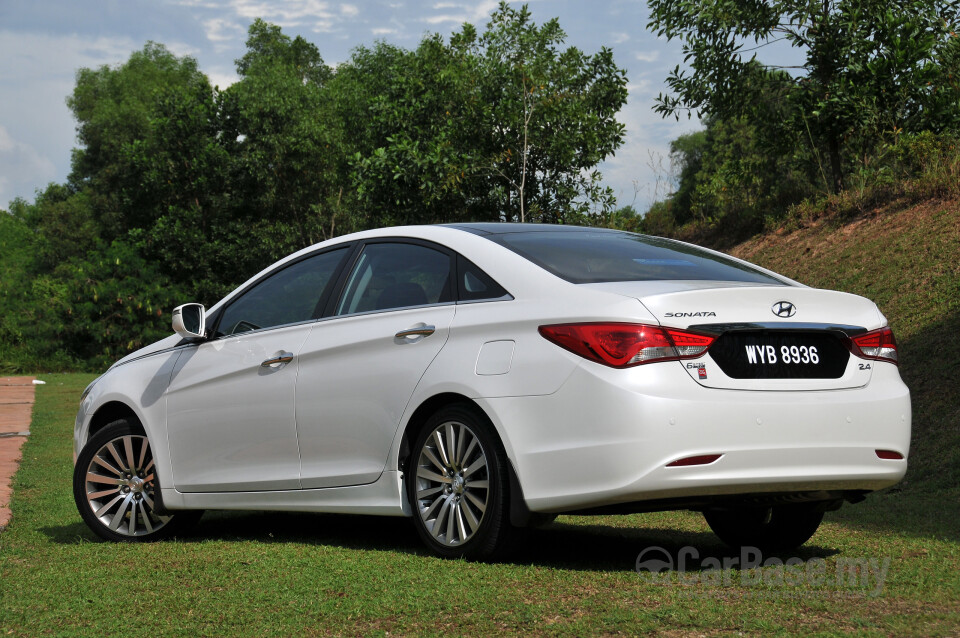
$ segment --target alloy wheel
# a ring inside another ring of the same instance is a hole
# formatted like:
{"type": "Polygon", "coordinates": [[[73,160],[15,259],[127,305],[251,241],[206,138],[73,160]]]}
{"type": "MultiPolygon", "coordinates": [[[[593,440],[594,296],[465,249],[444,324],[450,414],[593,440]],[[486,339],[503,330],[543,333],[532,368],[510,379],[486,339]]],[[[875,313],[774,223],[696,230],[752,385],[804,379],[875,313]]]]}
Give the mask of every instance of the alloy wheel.
{"type": "Polygon", "coordinates": [[[86,469],[84,488],[87,503],[96,518],[109,530],[122,536],[133,537],[152,535],[165,526],[173,517],[156,514],[154,503],[156,484],[153,456],[147,436],[130,434],[117,437],[106,442],[93,456],[86,469]]]}
{"type": "Polygon", "coordinates": [[[475,432],[463,423],[456,421],[445,421],[435,428],[422,445],[417,463],[416,498],[418,513],[425,528],[435,541],[447,547],[460,546],[473,537],[479,528],[487,509],[490,497],[490,478],[487,454],[475,432]]]}

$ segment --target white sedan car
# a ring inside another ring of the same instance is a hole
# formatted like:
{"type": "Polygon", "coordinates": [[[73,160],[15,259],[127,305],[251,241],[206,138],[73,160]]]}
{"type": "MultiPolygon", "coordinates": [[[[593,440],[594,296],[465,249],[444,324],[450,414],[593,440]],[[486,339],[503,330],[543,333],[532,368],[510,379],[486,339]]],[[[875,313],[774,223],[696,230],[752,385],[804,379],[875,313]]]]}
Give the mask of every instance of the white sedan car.
{"type": "Polygon", "coordinates": [[[198,518],[203,509],[333,512],[411,517],[426,545],[439,555],[489,558],[506,547],[518,528],[544,523],[561,513],[623,513],[678,509],[700,510],[721,540],[735,546],[790,550],[811,538],[826,511],[898,482],[905,474],[911,423],[909,392],[899,377],[895,337],[875,304],[856,295],[813,289],[741,260],[681,242],[609,230],[514,223],[384,228],[341,237],[294,253],[258,274],[208,310],[195,303],[174,310],[175,334],[120,360],[85,390],[75,427],[74,496],[81,515],[95,533],[111,540],[151,540],[170,536],[198,518]]]}

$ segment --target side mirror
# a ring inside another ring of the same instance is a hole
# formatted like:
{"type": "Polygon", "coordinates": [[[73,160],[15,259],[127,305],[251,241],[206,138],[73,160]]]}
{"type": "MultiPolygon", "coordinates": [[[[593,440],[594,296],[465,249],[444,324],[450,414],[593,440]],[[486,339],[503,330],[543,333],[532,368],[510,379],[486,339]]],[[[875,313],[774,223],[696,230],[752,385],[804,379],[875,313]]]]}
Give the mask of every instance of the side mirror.
{"type": "Polygon", "coordinates": [[[205,309],[203,305],[198,303],[188,303],[177,307],[173,310],[172,321],[173,328],[176,334],[187,339],[201,339],[205,338],[205,309]]]}

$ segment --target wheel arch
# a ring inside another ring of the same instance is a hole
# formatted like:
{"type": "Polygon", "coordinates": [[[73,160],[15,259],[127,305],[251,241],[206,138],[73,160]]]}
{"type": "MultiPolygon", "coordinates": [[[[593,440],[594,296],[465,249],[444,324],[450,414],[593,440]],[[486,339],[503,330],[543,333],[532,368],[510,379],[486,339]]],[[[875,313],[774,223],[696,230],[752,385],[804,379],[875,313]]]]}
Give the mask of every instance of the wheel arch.
{"type": "MultiPolygon", "coordinates": [[[[165,466],[161,458],[157,458],[158,445],[152,432],[148,431],[143,418],[126,402],[116,399],[110,399],[97,408],[91,417],[84,444],[88,442],[100,431],[112,423],[120,419],[127,419],[133,427],[141,432],[151,440],[151,445],[157,465],[156,470],[158,481],[161,485],[160,477],[166,477],[165,466]]],[[[153,508],[160,514],[169,514],[163,503],[162,490],[157,489],[154,499],[156,504],[153,508]]]]}
{"type": "MultiPolygon", "coordinates": [[[[444,392],[428,398],[421,403],[413,412],[408,420],[400,441],[396,468],[400,471],[404,471],[406,462],[409,456],[411,443],[419,433],[431,415],[443,408],[452,405],[463,405],[476,412],[488,421],[492,422],[489,417],[475,402],[464,395],[453,392],[444,392]]],[[[502,438],[497,431],[498,438],[502,438]]]]}
{"type": "Polygon", "coordinates": [[[115,421],[121,419],[129,419],[134,426],[145,432],[142,421],[135,411],[126,403],[117,400],[113,400],[105,403],[97,409],[91,418],[86,438],[87,442],[106,426],[115,421]]]}
{"type": "Polygon", "coordinates": [[[444,392],[433,396],[422,402],[414,411],[408,420],[400,441],[397,460],[397,469],[403,472],[410,454],[411,445],[431,415],[444,408],[453,405],[461,405],[472,411],[489,424],[493,434],[497,437],[507,456],[507,468],[509,483],[509,512],[511,525],[522,527],[532,523],[535,516],[528,508],[519,479],[510,454],[510,447],[504,439],[503,433],[495,421],[477,402],[462,394],[455,392],[444,392]]]}

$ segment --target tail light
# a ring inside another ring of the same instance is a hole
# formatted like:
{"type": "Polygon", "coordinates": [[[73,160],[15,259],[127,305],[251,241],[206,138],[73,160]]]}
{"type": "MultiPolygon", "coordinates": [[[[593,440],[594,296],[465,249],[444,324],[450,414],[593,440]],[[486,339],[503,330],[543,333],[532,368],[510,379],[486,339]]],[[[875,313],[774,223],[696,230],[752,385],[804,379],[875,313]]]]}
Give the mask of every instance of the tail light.
{"type": "Polygon", "coordinates": [[[624,368],[654,362],[697,358],[703,355],[714,341],[716,337],[669,328],[639,324],[615,323],[576,323],[541,326],[538,331],[546,339],[567,350],[592,361],[616,368],[624,368]]]}
{"type": "Polygon", "coordinates": [[[896,341],[892,331],[889,326],[851,338],[848,345],[852,353],[860,358],[892,362],[898,365],[898,354],[896,341]]]}

